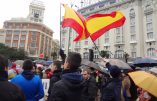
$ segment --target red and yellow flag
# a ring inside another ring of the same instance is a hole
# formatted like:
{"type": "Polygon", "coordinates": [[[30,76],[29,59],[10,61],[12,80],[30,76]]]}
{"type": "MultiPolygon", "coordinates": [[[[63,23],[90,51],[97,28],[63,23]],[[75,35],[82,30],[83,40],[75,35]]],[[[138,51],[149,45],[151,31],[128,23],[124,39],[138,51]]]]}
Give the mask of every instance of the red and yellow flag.
{"type": "Polygon", "coordinates": [[[74,40],[74,41],[78,41],[88,38],[89,34],[86,33],[86,20],[82,15],[75,11],[71,8],[66,5],[64,5],[65,11],[64,19],[62,25],[63,29],[65,27],[70,27],[74,29],[78,34],[78,35],[74,40]]]}
{"type": "Polygon", "coordinates": [[[89,33],[92,40],[94,41],[102,35],[107,31],[113,28],[115,28],[119,27],[123,25],[125,21],[126,20],[124,15],[119,11],[115,11],[117,12],[113,12],[109,14],[95,14],[88,17],[86,23],[86,27],[88,31],[88,33],[89,33]]]}

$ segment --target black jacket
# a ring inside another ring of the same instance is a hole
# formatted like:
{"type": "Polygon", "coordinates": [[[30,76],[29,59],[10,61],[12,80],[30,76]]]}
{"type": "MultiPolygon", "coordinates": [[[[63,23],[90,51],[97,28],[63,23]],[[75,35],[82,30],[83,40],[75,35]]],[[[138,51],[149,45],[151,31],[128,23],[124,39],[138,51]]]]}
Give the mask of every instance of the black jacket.
{"type": "Polygon", "coordinates": [[[55,83],[53,88],[51,92],[50,99],[49,101],[81,101],[81,94],[83,86],[83,81],[82,83],[83,79],[82,76],[79,71],[75,70],[64,70],[62,74],[62,76],[61,80],[55,83]]]}
{"type": "Polygon", "coordinates": [[[96,81],[94,77],[90,77],[89,79],[85,81],[82,93],[82,96],[81,101],[95,101],[95,98],[97,94],[97,88],[96,81]]]}
{"type": "Polygon", "coordinates": [[[111,80],[104,85],[103,84],[102,98],[101,100],[104,101],[121,101],[121,93],[122,81],[118,78],[112,78],[111,80]]]}
{"type": "Polygon", "coordinates": [[[7,75],[4,70],[3,73],[1,70],[0,72],[0,101],[25,101],[24,93],[19,88],[13,84],[9,82],[8,83],[7,76],[7,75]]]}
{"type": "Polygon", "coordinates": [[[49,101],[50,97],[50,94],[53,87],[55,83],[61,79],[61,72],[63,71],[59,70],[55,70],[53,73],[53,75],[50,80],[50,85],[48,91],[48,96],[49,94],[48,99],[48,101],[49,101]]]}

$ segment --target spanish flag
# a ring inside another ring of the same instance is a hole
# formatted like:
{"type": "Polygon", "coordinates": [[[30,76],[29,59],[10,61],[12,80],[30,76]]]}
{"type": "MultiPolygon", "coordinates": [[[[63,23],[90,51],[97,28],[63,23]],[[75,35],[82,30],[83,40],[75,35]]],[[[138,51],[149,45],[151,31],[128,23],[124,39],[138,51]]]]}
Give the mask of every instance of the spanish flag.
{"type": "Polygon", "coordinates": [[[85,39],[89,37],[89,34],[85,33],[87,32],[86,29],[86,20],[82,15],[75,11],[71,8],[66,5],[64,5],[65,11],[64,19],[62,25],[63,29],[65,27],[70,27],[74,29],[78,34],[78,36],[73,40],[75,41],[79,41],[85,39]]]}
{"type": "Polygon", "coordinates": [[[86,27],[88,31],[88,33],[89,33],[92,40],[94,41],[102,35],[107,31],[113,28],[115,28],[119,27],[123,25],[126,19],[124,15],[119,11],[114,11],[116,12],[113,12],[109,14],[95,14],[88,17],[86,23],[86,27]]]}

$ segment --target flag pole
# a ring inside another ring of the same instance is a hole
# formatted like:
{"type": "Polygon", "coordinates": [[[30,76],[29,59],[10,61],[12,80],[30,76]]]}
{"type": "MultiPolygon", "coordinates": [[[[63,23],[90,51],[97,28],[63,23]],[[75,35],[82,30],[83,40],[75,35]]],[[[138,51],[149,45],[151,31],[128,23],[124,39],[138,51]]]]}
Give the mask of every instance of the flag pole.
{"type": "Polygon", "coordinates": [[[62,37],[61,34],[61,2],[60,5],[60,50],[62,48],[61,37],[62,37]]]}

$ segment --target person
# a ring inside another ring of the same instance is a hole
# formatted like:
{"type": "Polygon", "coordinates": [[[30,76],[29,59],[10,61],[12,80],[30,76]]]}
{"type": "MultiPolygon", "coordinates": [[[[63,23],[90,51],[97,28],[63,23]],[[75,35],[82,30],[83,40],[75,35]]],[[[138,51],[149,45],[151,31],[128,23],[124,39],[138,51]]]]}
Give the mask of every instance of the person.
{"type": "Polygon", "coordinates": [[[53,74],[50,80],[50,85],[48,91],[48,101],[49,101],[50,97],[50,94],[53,87],[55,83],[61,79],[61,73],[62,71],[61,66],[61,62],[57,60],[58,61],[54,61],[53,64],[52,69],[51,69],[53,73],[53,74]]]}
{"type": "Polygon", "coordinates": [[[0,100],[3,101],[25,101],[25,97],[24,94],[20,88],[13,84],[9,82],[8,81],[8,75],[7,71],[8,61],[4,56],[0,55],[0,100]]]}
{"type": "Polygon", "coordinates": [[[84,69],[86,70],[83,70],[82,74],[85,81],[84,87],[83,88],[81,101],[95,101],[96,96],[97,94],[97,88],[96,81],[94,77],[92,77],[90,73],[91,73],[89,69],[84,69]]]}
{"type": "Polygon", "coordinates": [[[101,100],[104,101],[124,101],[120,99],[122,99],[121,88],[122,90],[122,80],[120,79],[121,75],[121,70],[119,69],[120,68],[114,65],[111,65],[109,68],[109,70],[111,78],[106,84],[104,84],[102,89],[103,89],[102,93],[102,97],[101,100]]]}
{"type": "Polygon", "coordinates": [[[12,69],[17,72],[15,73],[18,74],[18,71],[16,67],[16,63],[13,62],[12,65],[11,69],[12,69]]]}
{"type": "Polygon", "coordinates": [[[23,64],[23,69],[25,70],[21,73],[23,74],[20,74],[14,77],[14,78],[10,81],[14,84],[20,87],[23,91],[25,95],[26,99],[26,101],[37,101],[42,98],[44,97],[44,93],[42,83],[40,77],[36,75],[35,76],[32,70],[33,68],[33,63],[32,61],[28,59],[29,60],[25,60],[23,64]]]}
{"type": "Polygon", "coordinates": [[[52,90],[51,89],[50,101],[81,101],[81,94],[83,87],[83,78],[79,70],[78,69],[81,63],[81,55],[78,53],[72,52],[70,53],[69,53],[65,61],[64,66],[64,70],[62,72],[62,76],[61,80],[60,80],[54,84],[54,86],[52,90]]]}

